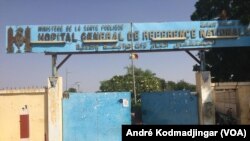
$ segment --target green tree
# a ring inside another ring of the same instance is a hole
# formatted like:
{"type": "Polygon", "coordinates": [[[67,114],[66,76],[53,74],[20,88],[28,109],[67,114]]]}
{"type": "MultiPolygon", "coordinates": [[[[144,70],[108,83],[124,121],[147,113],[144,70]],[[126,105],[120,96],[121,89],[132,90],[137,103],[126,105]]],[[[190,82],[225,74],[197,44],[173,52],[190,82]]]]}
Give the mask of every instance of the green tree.
{"type": "MultiPolygon", "coordinates": [[[[234,81],[250,81],[250,54],[249,56],[250,51],[250,47],[242,48],[236,47],[234,48],[216,48],[211,49],[205,54],[206,58],[206,62],[208,65],[207,70],[211,70],[212,80],[213,82],[234,81]]],[[[240,20],[244,24],[249,24],[250,20],[250,0],[198,0],[195,5],[196,9],[191,16],[191,20],[209,20],[213,19],[222,20],[231,19],[240,20]]]]}
{"type": "Polygon", "coordinates": [[[221,19],[239,19],[244,24],[249,24],[250,20],[250,0],[198,0],[195,5],[196,10],[195,10],[191,16],[191,19],[194,20],[209,20],[218,18],[221,19]]]}
{"type": "Polygon", "coordinates": [[[75,88],[69,88],[67,92],[77,92],[77,89],[75,88]]]}
{"type": "MultiPolygon", "coordinates": [[[[149,70],[144,70],[135,67],[135,76],[137,104],[138,102],[140,105],[140,94],[146,92],[158,92],[176,90],[186,90],[195,91],[195,85],[188,83],[183,80],[180,81],[176,83],[172,81],[170,81],[166,82],[165,80],[160,78],[156,76],[157,75],[149,70]]],[[[132,67],[130,66],[131,67],[126,67],[127,71],[125,75],[116,75],[111,78],[112,79],[102,81],[99,89],[103,92],[120,92],[129,91],[133,93],[133,84],[132,67]]],[[[133,99],[134,98],[134,94],[131,98],[133,99]]],[[[134,100],[131,101],[134,102],[134,100]]]]}
{"type": "Polygon", "coordinates": [[[170,91],[177,89],[176,88],[176,83],[173,81],[167,81],[166,85],[166,89],[170,91]]]}
{"type": "MultiPolygon", "coordinates": [[[[135,67],[134,69],[135,77],[137,103],[141,104],[140,103],[140,94],[144,92],[158,92],[166,90],[166,84],[165,80],[160,78],[156,77],[156,74],[151,72],[150,70],[144,70],[135,67]]],[[[130,66],[131,67],[126,67],[127,71],[128,72],[124,75],[116,75],[112,77],[112,78],[108,80],[102,81],[100,87],[100,91],[104,92],[108,92],[117,91],[115,92],[129,91],[133,93],[133,84],[132,67],[130,66]]],[[[131,97],[134,98],[134,97],[135,96],[131,97]]],[[[133,102],[135,101],[133,100],[132,100],[133,102]]]]}
{"type": "Polygon", "coordinates": [[[63,94],[64,99],[65,98],[69,98],[69,93],[73,93],[77,92],[77,89],[75,88],[71,88],[73,87],[69,88],[69,89],[64,91],[63,94]]]}
{"type": "Polygon", "coordinates": [[[176,90],[186,90],[195,91],[195,85],[188,83],[183,80],[182,80],[176,83],[175,91],[176,90]]]}
{"type": "Polygon", "coordinates": [[[180,80],[182,81],[179,81],[176,83],[172,81],[168,81],[166,84],[166,90],[171,90],[169,91],[176,90],[184,90],[195,91],[196,86],[187,82],[184,81],[184,80],[180,80]]]}

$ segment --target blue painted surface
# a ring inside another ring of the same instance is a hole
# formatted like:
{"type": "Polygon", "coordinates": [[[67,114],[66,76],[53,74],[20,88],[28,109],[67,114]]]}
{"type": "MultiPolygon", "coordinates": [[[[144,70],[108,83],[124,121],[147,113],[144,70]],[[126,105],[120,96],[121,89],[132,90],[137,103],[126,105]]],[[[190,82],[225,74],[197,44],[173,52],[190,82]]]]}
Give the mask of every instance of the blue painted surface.
{"type": "Polygon", "coordinates": [[[124,92],[116,92],[112,93],[69,93],[69,99],[63,99],[63,141],[121,141],[121,124],[131,124],[131,116],[130,93],[124,92]],[[121,99],[128,99],[128,107],[124,106],[121,99]]]}
{"type": "Polygon", "coordinates": [[[192,125],[196,125],[199,123],[198,120],[198,101],[197,96],[192,94],[188,91],[172,91],[174,92],[170,92],[148,93],[144,93],[141,95],[142,101],[142,116],[143,124],[147,125],[151,124],[170,125],[186,125],[190,124],[192,125]]]}
{"type": "Polygon", "coordinates": [[[6,43],[10,43],[15,51],[8,53],[25,53],[25,30],[29,27],[31,31],[30,33],[31,41],[31,52],[42,53],[46,52],[69,53],[111,53],[128,52],[132,50],[139,52],[152,51],[157,51],[178,50],[223,47],[250,47],[250,30],[248,26],[243,26],[236,20],[229,20],[225,21],[200,21],[178,22],[147,23],[134,23],[90,24],[55,25],[31,25],[9,26],[5,27],[8,35],[8,29],[12,29],[13,34],[11,38],[7,35],[6,43]],[[37,41],[61,41],[66,42],[61,44],[41,43],[33,43],[37,41]],[[104,42],[87,43],[84,41],[92,41],[94,40],[98,41],[103,40],[117,40],[115,42],[102,43],[104,42]],[[224,36],[228,37],[232,36],[236,36],[236,38],[231,38],[209,39],[206,37],[216,37],[214,36],[220,37],[224,36]],[[161,39],[165,38],[169,40],[161,41],[155,41],[153,38],[161,39]],[[133,48],[131,44],[131,30],[133,33],[133,48]],[[17,34],[18,28],[20,28],[24,31],[17,34]],[[184,40],[175,40],[179,37],[184,37],[184,40]],[[19,41],[19,44],[18,44],[14,41],[19,41]],[[20,46],[19,51],[17,46],[20,46]],[[44,34],[44,38],[40,38],[43,36],[44,34]]]}

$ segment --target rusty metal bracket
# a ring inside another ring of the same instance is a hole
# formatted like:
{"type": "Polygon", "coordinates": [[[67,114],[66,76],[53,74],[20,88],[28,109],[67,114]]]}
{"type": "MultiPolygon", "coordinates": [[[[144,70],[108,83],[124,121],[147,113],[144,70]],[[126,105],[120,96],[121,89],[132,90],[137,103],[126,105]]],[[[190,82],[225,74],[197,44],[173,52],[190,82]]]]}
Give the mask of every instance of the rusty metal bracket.
{"type": "Polygon", "coordinates": [[[73,54],[68,54],[62,61],[56,68],[58,70],[72,55],[73,54]]]}
{"type": "Polygon", "coordinates": [[[201,64],[201,61],[197,58],[188,50],[184,51],[191,56],[198,64],[201,64]]]}
{"type": "Polygon", "coordinates": [[[45,53],[45,55],[51,55],[52,57],[52,75],[49,79],[52,87],[55,87],[57,81],[58,75],[58,71],[61,66],[70,58],[72,54],[68,54],[59,64],[57,67],[57,53],[53,53],[49,54],[45,53]]]}

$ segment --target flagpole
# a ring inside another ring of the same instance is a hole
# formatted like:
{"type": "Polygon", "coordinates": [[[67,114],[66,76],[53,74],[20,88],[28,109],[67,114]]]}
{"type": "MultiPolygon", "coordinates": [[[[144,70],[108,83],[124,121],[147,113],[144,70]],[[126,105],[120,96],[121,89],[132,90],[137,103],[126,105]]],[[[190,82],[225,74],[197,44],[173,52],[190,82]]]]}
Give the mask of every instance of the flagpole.
{"type": "MultiPolygon", "coordinates": [[[[132,72],[133,82],[133,86],[134,100],[135,104],[137,104],[136,89],[135,75],[134,70],[134,64],[133,59],[134,61],[134,56],[132,55],[134,55],[132,51],[131,53],[131,58],[132,72]]],[[[131,21],[131,45],[133,51],[133,24],[131,21]]]]}
{"type": "Polygon", "coordinates": [[[131,59],[132,71],[133,83],[133,87],[134,99],[135,105],[137,103],[136,90],[135,76],[134,69],[134,64],[133,59],[134,61],[133,54],[132,52],[131,54],[131,59]]]}

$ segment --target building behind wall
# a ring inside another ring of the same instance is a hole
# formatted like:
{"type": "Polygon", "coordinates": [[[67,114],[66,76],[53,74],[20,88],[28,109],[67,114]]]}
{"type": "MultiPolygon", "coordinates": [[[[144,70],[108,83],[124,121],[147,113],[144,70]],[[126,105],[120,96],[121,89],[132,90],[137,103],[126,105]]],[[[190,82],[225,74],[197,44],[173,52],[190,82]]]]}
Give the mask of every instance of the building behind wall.
{"type": "Polygon", "coordinates": [[[0,90],[0,122],[1,128],[0,137],[0,141],[17,141],[24,137],[29,139],[31,141],[45,141],[45,120],[45,115],[46,111],[45,102],[47,90],[46,88],[30,88],[28,89],[16,89],[0,90]],[[21,114],[22,116],[25,109],[27,112],[23,114],[28,114],[29,119],[28,122],[30,123],[21,124],[21,114]]]}

